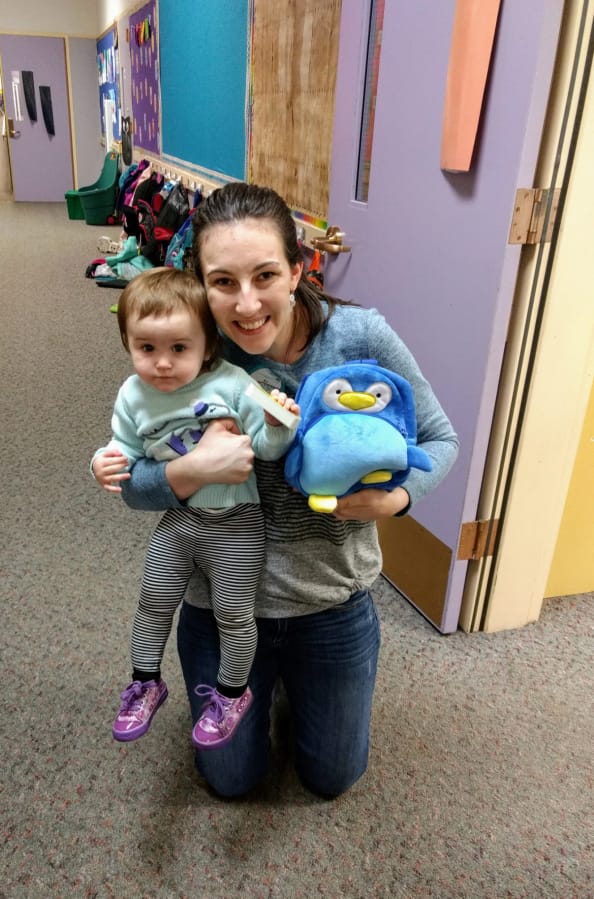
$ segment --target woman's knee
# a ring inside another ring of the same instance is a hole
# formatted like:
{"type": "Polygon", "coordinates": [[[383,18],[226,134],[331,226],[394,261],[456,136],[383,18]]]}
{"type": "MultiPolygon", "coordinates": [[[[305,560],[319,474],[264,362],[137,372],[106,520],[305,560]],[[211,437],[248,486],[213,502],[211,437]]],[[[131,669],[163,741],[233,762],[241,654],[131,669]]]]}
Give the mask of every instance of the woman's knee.
{"type": "MultiPolygon", "coordinates": [[[[195,765],[199,774],[206,782],[211,790],[219,797],[223,799],[238,799],[251,793],[265,780],[267,773],[267,762],[264,758],[258,763],[246,766],[241,764],[239,759],[228,762],[221,758],[215,759],[214,753],[196,750],[195,755],[195,765]]],[[[216,754],[220,756],[221,751],[217,750],[216,754]]]]}
{"type": "Polygon", "coordinates": [[[304,787],[322,799],[333,800],[350,790],[363,775],[367,768],[367,761],[363,766],[349,767],[341,770],[334,767],[321,766],[317,769],[311,764],[307,766],[307,770],[300,770],[300,766],[296,765],[299,778],[304,787]]]}

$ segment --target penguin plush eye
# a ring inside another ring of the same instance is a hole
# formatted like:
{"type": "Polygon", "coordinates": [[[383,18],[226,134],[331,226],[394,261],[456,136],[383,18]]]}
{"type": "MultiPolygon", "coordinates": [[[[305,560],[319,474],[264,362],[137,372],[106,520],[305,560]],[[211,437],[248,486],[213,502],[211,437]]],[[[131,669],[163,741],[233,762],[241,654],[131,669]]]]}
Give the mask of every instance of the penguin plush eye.
{"type": "Polygon", "coordinates": [[[331,409],[339,411],[344,411],[344,406],[340,403],[339,398],[341,394],[352,392],[352,387],[350,382],[344,378],[336,378],[327,384],[323,391],[322,398],[323,402],[331,409]]]}
{"type": "Polygon", "coordinates": [[[361,408],[361,412],[374,414],[383,410],[392,401],[392,388],[386,382],[375,382],[365,389],[365,393],[375,397],[375,404],[366,408],[361,408]]]}

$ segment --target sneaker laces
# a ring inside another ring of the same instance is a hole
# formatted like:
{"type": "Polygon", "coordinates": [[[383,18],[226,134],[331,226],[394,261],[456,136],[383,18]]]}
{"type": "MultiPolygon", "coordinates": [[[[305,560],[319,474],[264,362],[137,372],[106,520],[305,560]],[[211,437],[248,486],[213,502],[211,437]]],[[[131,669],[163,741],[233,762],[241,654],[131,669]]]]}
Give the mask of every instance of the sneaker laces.
{"type": "Polygon", "coordinates": [[[141,709],[145,693],[142,682],[134,681],[121,693],[122,704],[120,710],[120,716],[124,714],[132,716],[141,709]]]}
{"type": "Polygon", "coordinates": [[[208,685],[203,684],[196,686],[194,693],[198,696],[207,698],[202,708],[202,715],[206,711],[212,711],[212,719],[215,723],[220,724],[224,720],[226,712],[231,701],[222,696],[215,688],[208,685]]]}

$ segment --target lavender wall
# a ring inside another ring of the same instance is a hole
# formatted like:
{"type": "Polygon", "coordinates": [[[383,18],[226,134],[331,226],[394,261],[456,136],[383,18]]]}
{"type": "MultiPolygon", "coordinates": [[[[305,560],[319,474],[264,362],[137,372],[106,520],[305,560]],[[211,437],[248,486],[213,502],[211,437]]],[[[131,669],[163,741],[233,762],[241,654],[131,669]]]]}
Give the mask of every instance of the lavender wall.
{"type": "Polygon", "coordinates": [[[70,38],[68,42],[71,78],[77,187],[88,185],[96,180],[101,170],[105,155],[105,147],[101,145],[100,110],[97,88],[96,40],[91,38],[70,38]]]}

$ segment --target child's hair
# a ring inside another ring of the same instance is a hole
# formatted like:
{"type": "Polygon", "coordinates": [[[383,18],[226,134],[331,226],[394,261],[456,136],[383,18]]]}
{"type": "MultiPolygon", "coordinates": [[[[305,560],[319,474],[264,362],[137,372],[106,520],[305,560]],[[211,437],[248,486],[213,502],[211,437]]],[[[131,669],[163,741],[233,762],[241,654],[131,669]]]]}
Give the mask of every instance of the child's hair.
{"type": "Polygon", "coordinates": [[[149,316],[164,316],[181,309],[188,310],[196,315],[205,335],[206,359],[211,366],[218,358],[221,350],[220,335],[206,299],[206,291],[193,272],[166,267],[159,267],[142,272],[126,285],[118,301],[117,316],[121,339],[126,351],[130,351],[127,333],[128,320],[133,316],[140,320],[149,316]]]}

